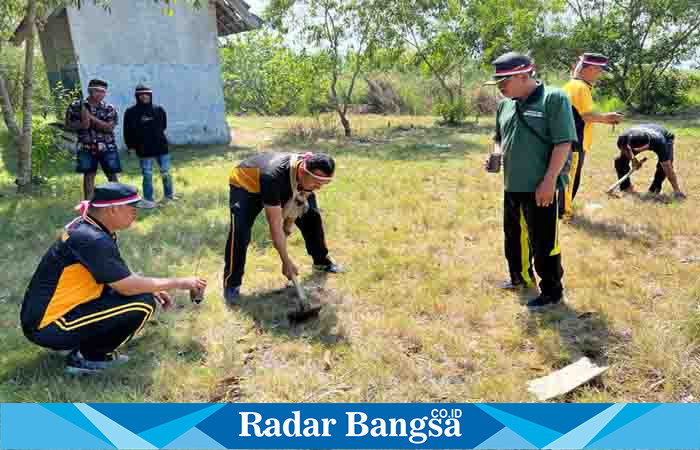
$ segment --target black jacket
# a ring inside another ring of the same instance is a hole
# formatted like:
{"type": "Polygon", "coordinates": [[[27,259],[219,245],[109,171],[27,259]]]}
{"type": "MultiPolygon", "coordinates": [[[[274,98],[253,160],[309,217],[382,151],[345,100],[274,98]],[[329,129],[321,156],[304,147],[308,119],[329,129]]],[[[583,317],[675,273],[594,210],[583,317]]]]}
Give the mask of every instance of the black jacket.
{"type": "Polygon", "coordinates": [[[167,116],[164,109],[157,105],[137,103],[137,104],[130,107],[125,111],[123,133],[125,142],[128,148],[135,149],[138,157],[153,157],[168,153],[168,143],[165,133],[167,126],[167,116]]]}

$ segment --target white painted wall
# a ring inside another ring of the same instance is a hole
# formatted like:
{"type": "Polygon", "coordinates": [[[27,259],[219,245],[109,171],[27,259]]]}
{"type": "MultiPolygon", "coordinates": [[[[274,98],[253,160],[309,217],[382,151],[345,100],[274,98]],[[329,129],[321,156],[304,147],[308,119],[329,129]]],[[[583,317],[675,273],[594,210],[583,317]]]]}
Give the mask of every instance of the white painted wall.
{"type": "Polygon", "coordinates": [[[111,14],[89,2],[84,2],[81,9],[69,8],[68,13],[71,34],[78,61],[81,83],[85,91],[90,78],[101,78],[109,83],[107,100],[119,109],[120,125],[116,132],[121,147],[123,147],[121,125],[125,109],[135,103],[134,87],[142,82],[154,90],[154,103],[162,105],[168,114],[168,138],[172,144],[227,144],[230,140],[230,131],[225,119],[225,108],[217,45],[217,33],[214,7],[195,10],[182,1],[176,3],[174,16],[168,16],[163,13],[162,5],[153,2],[140,0],[120,0],[112,2],[111,14]]]}

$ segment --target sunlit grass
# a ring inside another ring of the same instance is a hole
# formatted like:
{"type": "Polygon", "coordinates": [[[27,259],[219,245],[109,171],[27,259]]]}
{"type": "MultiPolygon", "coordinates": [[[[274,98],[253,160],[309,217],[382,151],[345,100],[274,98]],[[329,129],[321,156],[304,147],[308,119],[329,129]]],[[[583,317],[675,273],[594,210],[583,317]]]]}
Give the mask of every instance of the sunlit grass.
{"type": "MultiPolygon", "coordinates": [[[[693,118],[664,122],[677,132],[676,167],[689,200],[681,205],[650,203],[629,198],[609,199],[603,192],[614,180],[615,135],[609,127],[597,126],[576,208],[577,220],[560,228],[568,306],[541,316],[529,315],[518,296],[498,291],[493,284],[506,276],[502,245],[502,184],[499,176],[485,174],[480,166],[487,151],[493,118],[460,128],[437,127],[433,117],[353,116],[356,135],[349,140],[328,132],[321,140],[293,141],[287,131],[294,126],[317,126],[314,118],[233,117],[230,121],[236,139],[229,148],[174,148],[173,153],[175,189],[184,198],[176,205],[142,213],[135,227],[120,234],[121,251],[132,270],[152,275],[190,275],[196,270],[209,279],[211,287],[201,307],[193,307],[183,293],[177,297],[183,308],[159,315],[129,349],[132,362],[124,369],[80,381],[62,376],[62,357],[29,344],[17,326],[19,305],[33,269],[61,226],[74,216],[73,206],[80,200],[80,181],[70,165],[40,193],[30,198],[16,198],[7,166],[0,167],[0,249],[6,257],[0,263],[0,401],[68,402],[169,401],[333,401],[337,402],[528,401],[527,380],[546,374],[584,355],[611,365],[602,382],[579,389],[569,398],[576,401],[671,402],[700,397],[698,378],[700,226],[697,219],[700,159],[697,152],[699,123],[693,118]],[[298,231],[290,239],[291,252],[309,289],[326,304],[320,320],[292,328],[285,318],[294,296],[288,291],[274,292],[286,285],[262,216],[254,229],[240,309],[226,310],[221,297],[223,250],[229,225],[227,180],[230,169],[247,154],[266,149],[324,150],[338,161],[337,180],[319,194],[331,255],[350,270],[343,276],[311,277],[311,264],[298,231]]],[[[124,181],[140,186],[137,160],[125,158],[124,181]]],[[[654,165],[648,164],[633,179],[640,190],[651,181],[654,165]]],[[[332,116],[324,119],[327,129],[335,123],[332,116]]]]}

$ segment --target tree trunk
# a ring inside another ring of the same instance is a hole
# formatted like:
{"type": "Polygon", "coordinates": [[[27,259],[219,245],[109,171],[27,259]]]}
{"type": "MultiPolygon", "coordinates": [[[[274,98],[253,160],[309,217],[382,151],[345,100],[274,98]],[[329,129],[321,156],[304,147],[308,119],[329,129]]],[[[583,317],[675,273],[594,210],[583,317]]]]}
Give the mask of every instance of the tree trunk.
{"type": "Polygon", "coordinates": [[[345,136],[347,137],[351,137],[352,132],[349,120],[347,118],[346,113],[345,113],[340,109],[338,109],[338,113],[340,118],[341,123],[344,129],[345,136]]]}
{"type": "Polygon", "coordinates": [[[0,108],[2,112],[5,124],[15,140],[18,141],[21,136],[21,131],[16,120],[14,108],[12,104],[4,77],[5,76],[0,72],[0,108]]]}
{"type": "Polygon", "coordinates": [[[25,193],[31,191],[32,175],[32,110],[34,45],[35,35],[36,0],[28,0],[27,11],[27,19],[30,27],[25,41],[25,65],[23,89],[23,117],[22,138],[18,153],[17,177],[18,193],[25,193]]]}

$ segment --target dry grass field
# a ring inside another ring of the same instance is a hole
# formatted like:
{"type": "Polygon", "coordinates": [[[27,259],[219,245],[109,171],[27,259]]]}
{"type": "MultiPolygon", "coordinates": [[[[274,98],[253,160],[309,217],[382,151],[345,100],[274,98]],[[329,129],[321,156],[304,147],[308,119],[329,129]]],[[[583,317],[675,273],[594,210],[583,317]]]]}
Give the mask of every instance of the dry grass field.
{"type": "MultiPolygon", "coordinates": [[[[615,135],[609,127],[596,126],[594,150],[588,156],[574,221],[560,227],[567,303],[541,314],[529,313],[519,295],[500,291],[493,286],[506,276],[502,229],[502,181],[499,175],[485,174],[481,164],[488,151],[493,118],[459,128],[438,127],[432,117],[353,117],[358,132],[353,139],[340,138],[331,129],[335,119],[231,117],[235,138],[231,147],[177,148],[172,151],[176,191],[184,197],[179,203],[141,213],[135,226],[119,235],[122,254],[133,271],[156,276],[192,274],[196,265],[211,283],[203,304],[194,307],[183,294],[178,295],[179,309],[159,314],[138,338],[129,343],[129,365],[88,379],[63,376],[63,356],[29,344],[18,327],[19,306],[29,277],[61,226],[74,217],[73,207],[80,199],[80,181],[70,162],[35,196],[19,199],[14,193],[13,162],[6,145],[0,163],[0,303],[0,402],[528,402],[527,381],[550,373],[584,355],[611,368],[598,382],[583,386],[559,401],[596,402],[678,402],[700,400],[700,222],[696,215],[700,209],[700,119],[662,121],[676,133],[676,163],[681,185],[690,198],[682,204],[607,197],[604,191],[614,180],[615,135]],[[262,214],[254,229],[240,307],[227,310],[222,299],[223,252],[229,225],[227,180],[230,169],[248,154],[266,149],[328,151],[338,160],[337,179],[318,194],[332,256],[349,270],[345,275],[314,276],[298,230],[291,237],[291,254],[301,269],[304,286],[325,306],[318,320],[291,326],[285,316],[295,297],[285,282],[262,214]]],[[[141,185],[137,160],[123,155],[126,182],[141,185]]],[[[639,189],[645,189],[654,173],[652,163],[633,176],[639,189]]]]}

